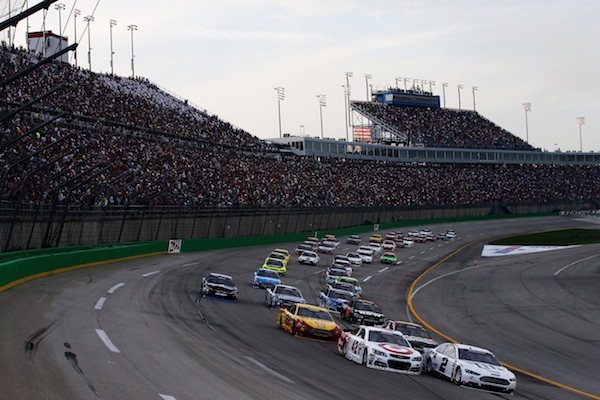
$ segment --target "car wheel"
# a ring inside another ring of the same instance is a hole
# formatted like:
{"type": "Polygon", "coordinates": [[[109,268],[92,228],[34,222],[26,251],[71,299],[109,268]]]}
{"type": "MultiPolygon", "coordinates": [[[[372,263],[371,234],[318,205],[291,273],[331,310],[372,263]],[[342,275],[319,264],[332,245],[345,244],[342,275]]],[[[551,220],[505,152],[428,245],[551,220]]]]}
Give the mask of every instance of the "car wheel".
{"type": "Polygon", "coordinates": [[[368,352],[366,348],[365,348],[363,352],[362,363],[362,364],[366,366],[367,364],[367,358],[368,354],[367,354],[368,352]]]}
{"type": "Polygon", "coordinates": [[[460,367],[457,367],[454,374],[454,378],[453,380],[455,384],[460,385],[461,385],[462,377],[462,373],[460,367]]]}
{"type": "Polygon", "coordinates": [[[295,322],[296,321],[292,321],[290,331],[290,333],[294,336],[296,335],[295,322]]]}

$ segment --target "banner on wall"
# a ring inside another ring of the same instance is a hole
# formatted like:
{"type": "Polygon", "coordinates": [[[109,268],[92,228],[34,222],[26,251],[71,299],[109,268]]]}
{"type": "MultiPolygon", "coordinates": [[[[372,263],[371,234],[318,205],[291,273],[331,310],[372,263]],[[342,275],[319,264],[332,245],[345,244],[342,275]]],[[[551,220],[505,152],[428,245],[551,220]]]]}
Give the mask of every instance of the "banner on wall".
{"type": "Polygon", "coordinates": [[[181,252],[181,248],[182,240],[180,239],[170,239],[169,242],[168,253],[179,253],[181,252]]]}

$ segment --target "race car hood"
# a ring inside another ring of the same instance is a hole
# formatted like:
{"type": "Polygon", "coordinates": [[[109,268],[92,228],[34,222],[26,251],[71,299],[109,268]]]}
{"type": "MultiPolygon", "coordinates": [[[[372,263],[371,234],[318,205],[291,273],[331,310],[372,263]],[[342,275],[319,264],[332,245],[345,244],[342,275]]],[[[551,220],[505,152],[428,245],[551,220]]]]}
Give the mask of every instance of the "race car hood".
{"type": "Polygon", "coordinates": [[[334,321],[330,321],[312,318],[298,316],[298,320],[314,329],[327,330],[334,330],[337,325],[334,321]]]}
{"type": "Polygon", "coordinates": [[[275,278],[274,278],[259,276],[255,276],[255,280],[258,282],[273,284],[277,284],[281,281],[275,278]]]}
{"type": "Polygon", "coordinates": [[[513,376],[513,373],[503,366],[499,366],[481,362],[473,361],[461,360],[461,365],[465,368],[477,372],[484,374],[496,374],[500,376],[508,378],[513,376]]]}
{"type": "Polygon", "coordinates": [[[228,291],[234,291],[235,289],[235,287],[230,285],[218,284],[216,283],[206,282],[206,286],[208,286],[212,288],[217,290],[228,291]]]}
{"type": "Polygon", "coordinates": [[[274,294],[273,297],[273,299],[278,300],[285,301],[283,302],[299,303],[303,302],[303,299],[301,297],[286,295],[278,294],[274,294]]]}
{"type": "Polygon", "coordinates": [[[373,348],[393,354],[410,357],[420,354],[416,350],[393,343],[377,343],[373,344],[373,348]]]}

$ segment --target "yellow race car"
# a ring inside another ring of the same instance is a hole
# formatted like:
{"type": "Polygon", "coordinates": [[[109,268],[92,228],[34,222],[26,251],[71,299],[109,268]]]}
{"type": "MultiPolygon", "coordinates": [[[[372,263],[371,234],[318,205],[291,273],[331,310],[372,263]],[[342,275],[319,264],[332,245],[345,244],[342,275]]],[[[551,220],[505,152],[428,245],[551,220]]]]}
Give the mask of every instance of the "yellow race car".
{"type": "Polygon", "coordinates": [[[369,238],[369,242],[381,243],[383,240],[382,235],[380,234],[372,234],[369,238]]]}
{"type": "Polygon", "coordinates": [[[284,255],[286,260],[286,265],[289,264],[291,257],[291,255],[289,251],[285,249],[277,248],[273,250],[272,253],[279,253],[284,255]]]}
{"type": "Polygon", "coordinates": [[[275,271],[279,273],[281,276],[285,275],[287,270],[286,265],[282,260],[273,258],[267,258],[262,266],[262,268],[275,271]]]}
{"type": "Polygon", "coordinates": [[[278,313],[277,322],[281,329],[290,333],[295,336],[301,336],[320,340],[331,341],[337,341],[341,335],[342,331],[333,318],[325,308],[312,305],[295,303],[288,307],[281,307],[278,313]]]}

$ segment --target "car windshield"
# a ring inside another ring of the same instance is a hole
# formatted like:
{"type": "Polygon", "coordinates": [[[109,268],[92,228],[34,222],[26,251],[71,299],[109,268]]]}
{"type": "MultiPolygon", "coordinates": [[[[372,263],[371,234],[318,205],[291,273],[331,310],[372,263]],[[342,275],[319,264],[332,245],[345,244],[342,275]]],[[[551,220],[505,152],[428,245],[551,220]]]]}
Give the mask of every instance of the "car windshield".
{"type": "Polygon", "coordinates": [[[285,256],[283,254],[279,253],[276,253],[274,252],[269,255],[269,258],[279,259],[281,260],[285,259],[285,256]]]}
{"type": "Polygon", "coordinates": [[[352,292],[353,291],[355,290],[355,286],[352,284],[344,282],[336,282],[333,286],[333,288],[339,289],[352,292]]]}
{"type": "Polygon", "coordinates": [[[207,280],[210,283],[226,285],[233,285],[233,281],[229,278],[221,276],[211,275],[210,275],[207,280]]]}
{"type": "Polygon", "coordinates": [[[272,278],[279,278],[279,276],[277,272],[276,271],[266,270],[260,270],[257,272],[257,276],[272,278]]]}
{"type": "Polygon", "coordinates": [[[268,265],[274,267],[282,267],[283,265],[282,261],[277,259],[271,258],[269,258],[266,263],[268,265]]]}
{"type": "Polygon", "coordinates": [[[366,250],[359,250],[358,249],[357,254],[362,255],[371,255],[371,252],[366,250]]]}
{"type": "Polygon", "coordinates": [[[322,320],[333,321],[332,317],[331,316],[328,312],[322,310],[318,310],[304,307],[299,307],[297,313],[298,316],[302,316],[302,317],[318,319],[322,320]]]}
{"type": "Polygon", "coordinates": [[[316,255],[316,253],[307,251],[305,252],[303,252],[302,256],[307,257],[315,257],[316,255]]]}
{"type": "Polygon", "coordinates": [[[390,332],[376,331],[371,331],[369,334],[369,341],[372,342],[387,343],[391,343],[406,347],[411,347],[410,345],[401,335],[390,332]]]}
{"type": "Polygon", "coordinates": [[[371,311],[377,313],[381,313],[381,311],[378,305],[374,303],[360,301],[356,303],[355,302],[354,308],[360,310],[371,311]]]}
{"type": "Polygon", "coordinates": [[[423,328],[409,325],[404,325],[398,324],[395,329],[405,334],[403,335],[430,339],[429,335],[423,328]]]}
{"type": "Polygon", "coordinates": [[[294,297],[302,297],[302,296],[298,289],[290,287],[285,287],[279,286],[275,289],[275,293],[277,294],[294,297]]]}
{"type": "Polygon", "coordinates": [[[329,291],[329,297],[344,300],[351,302],[355,296],[350,292],[342,290],[335,290],[333,289],[329,291]]]}
{"type": "Polygon", "coordinates": [[[475,351],[474,350],[459,348],[459,359],[464,360],[472,361],[481,362],[493,365],[499,366],[502,364],[496,358],[493,354],[485,352],[475,351]]]}

